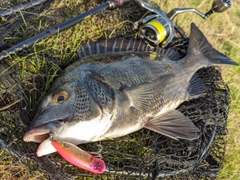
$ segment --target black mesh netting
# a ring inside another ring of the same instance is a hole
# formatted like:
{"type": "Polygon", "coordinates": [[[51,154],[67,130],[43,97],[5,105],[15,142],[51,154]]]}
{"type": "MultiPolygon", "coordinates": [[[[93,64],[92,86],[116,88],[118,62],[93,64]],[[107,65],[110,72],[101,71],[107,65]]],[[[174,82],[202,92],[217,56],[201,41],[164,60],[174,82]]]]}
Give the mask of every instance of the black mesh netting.
{"type": "MultiPolygon", "coordinates": [[[[203,97],[182,104],[177,108],[191,119],[200,130],[202,134],[199,139],[192,141],[183,140],[178,141],[145,129],[139,131],[117,139],[80,145],[82,149],[91,152],[97,151],[102,146],[101,155],[107,166],[108,170],[102,175],[95,175],[75,167],[67,163],[56,153],[39,158],[35,154],[38,144],[22,142],[23,135],[34,116],[39,102],[49,87],[49,82],[65,67],[70,63],[77,60],[76,49],[80,47],[81,43],[90,40],[118,37],[131,37],[135,35],[132,29],[132,22],[142,17],[146,12],[132,3],[120,9],[105,11],[95,17],[86,20],[71,29],[76,33],[62,32],[54,43],[59,48],[45,48],[53,46],[51,40],[46,40],[20,52],[15,56],[1,60],[0,73],[0,147],[8,151],[14,159],[20,161],[30,172],[40,171],[45,178],[54,179],[139,179],[215,179],[221,168],[225,150],[225,142],[224,137],[227,131],[226,126],[230,101],[230,93],[228,87],[223,81],[219,70],[213,67],[201,69],[197,72],[209,90],[203,97]],[[69,45],[64,43],[73,37],[75,42],[69,45]],[[94,26],[94,30],[90,27],[94,26]]],[[[69,0],[64,3],[56,1],[47,1],[37,6],[24,10],[20,13],[16,12],[2,17],[0,30],[1,40],[1,51],[13,45],[56,24],[96,6],[105,1],[76,1],[72,2],[69,0]]],[[[168,47],[174,48],[184,56],[187,46],[188,39],[181,39],[177,35],[175,39],[168,47]]],[[[1,1],[1,9],[9,8],[32,1],[1,1]]]]}

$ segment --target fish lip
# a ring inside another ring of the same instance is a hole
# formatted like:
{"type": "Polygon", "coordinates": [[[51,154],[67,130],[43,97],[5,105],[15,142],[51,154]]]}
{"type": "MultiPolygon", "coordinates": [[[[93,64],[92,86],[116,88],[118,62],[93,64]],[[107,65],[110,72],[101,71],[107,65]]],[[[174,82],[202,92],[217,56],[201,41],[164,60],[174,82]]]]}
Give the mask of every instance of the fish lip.
{"type": "Polygon", "coordinates": [[[61,119],[57,120],[56,120],[39,125],[29,130],[24,134],[23,139],[26,142],[32,142],[41,143],[47,139],[52,137],[52,134],[57,131],[57,129],[63,125],[66,121],[67,120],[61,119]]]}
{"type": "Polygon", "coordinates": [[[50,130],[48,130],[45,132],[38,132],[38,128],[33,128],[35,129],[31,129],[31,130],[26,132],[23,137],[23,140],[26,142],[35,142],[40,143],[47,139],[48,137],[49,139],[49,136],[50,130]]]}

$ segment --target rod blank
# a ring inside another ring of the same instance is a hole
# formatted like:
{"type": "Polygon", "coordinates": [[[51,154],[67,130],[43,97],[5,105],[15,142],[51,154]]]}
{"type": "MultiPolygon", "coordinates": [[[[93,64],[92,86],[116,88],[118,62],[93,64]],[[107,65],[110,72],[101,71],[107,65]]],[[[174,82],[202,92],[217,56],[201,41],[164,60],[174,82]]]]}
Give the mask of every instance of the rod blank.
{"type": "Polygon", "coordinates": [[[13,14],[14,13],[18,12],[22,10],[28,9],[35,6],[39,5],[47,1],[48,0],[34,0],[31,2],[19,5],[9,9],[3,10],[5,11],[0,11],[0,17],[2,17],[13,14]]]}
{"type": "Polygon", "coordinates": [[[85,19],[94,15],[100,12],[109,8],[112,9],[122,6],[124,3],[129,2],[131,1],[129,0],[110,0],[112,1],[108,1],[103,4],[92,9],[79,15],[51,28],[39,34],[25,40],[26,41],[21,42],[14,46],[0,53],[0,60],[9,56],[10,55],[15,53],[34,44],[35,43],[43,39],[56,34],[59,32],[71,27],[85,19]]]}
{"type": "Polygon", "coordinates": [[[89,11],[83,13],[62,23],[51,28],[39,34],[27,39],[8,49],[0,53],[0,60],[9,56],[10,55],[15,53],[34,44],[35,43],[43,39],[56,34],[59,32],[64,30],[76,24],[85,19],[94,15],[112,6],[112,4],[107,1],[107,2],[97,7],[96,7],[89,11]]]}

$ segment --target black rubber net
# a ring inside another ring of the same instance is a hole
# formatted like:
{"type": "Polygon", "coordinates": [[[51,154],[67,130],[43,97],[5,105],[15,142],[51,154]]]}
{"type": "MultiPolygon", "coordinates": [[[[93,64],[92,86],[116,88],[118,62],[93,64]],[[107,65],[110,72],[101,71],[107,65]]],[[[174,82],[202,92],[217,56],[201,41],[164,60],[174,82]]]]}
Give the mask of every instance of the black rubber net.
{"type": "MultiPolygon", "coordinates": [[[[72,27],[70,31],[61,32],[55,43],[58,48],[45,48],[53,45],[51,41],[45,40],[8,58],[1,60],[0,75],[0,147],[12,155],[13,159],[19,162],[34,174],[37,170],[42,174],[41,178],[52,179],[215,179],[220,171],[223,161],[226,144],[225,140],[227,120],[230,103],[230,93],[227,84],[223,82],[220,71],[214,67],[204,68],[197,72],[208,89],[204,96],[182,104],[177,108],[191,119],[201,131],[201,137],[193,141],[182,140],[178,141],[145,129],[139,131],[117,139],[81,145],[78,146],[89,152],[98,152],[100,145],[104,148],[100,153],[107,166],[106,172],[102,175],[96,175],[70,165],[56,153],[39,158],[35,155],[38,143],[27,143],[23,141],[23,135],[35,115],[39,102],[49,88],[54,77],[60,74],[62,69],[74,61],[78,60],[76,50],[81,47],[80,43],[116,37],[135,37],[136,33],[132,29],[132,22],[140,19],[147,12],[132,2],[119,9],[105,11],[72,27]],[[76,42],[65,46],[65,41],[75,37],[76,42]],[[94,33],[90,27],[95,27],[94,33]]],[[[100,4],[106,1],[68,1],[46,1],[36,6],[17,12],[2,16],[0,29],[1,41],[1,51],[44,30],[100,4]]],[[[184,56],[189,41],[177,35],[167,48],[171,47],[184,56]]],[[[0,1],[2,10],[10,9],[19,5],[34,1],[0,1]]]]}

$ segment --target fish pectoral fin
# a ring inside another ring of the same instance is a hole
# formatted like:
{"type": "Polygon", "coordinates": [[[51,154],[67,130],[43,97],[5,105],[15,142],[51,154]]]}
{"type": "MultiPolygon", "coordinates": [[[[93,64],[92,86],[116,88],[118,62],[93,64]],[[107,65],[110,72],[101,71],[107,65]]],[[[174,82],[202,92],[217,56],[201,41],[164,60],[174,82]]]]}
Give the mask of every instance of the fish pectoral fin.
{"type": "MultiPolygon", "coordinates": [[[[202,95],[206,92],[207,88],[203,83],[202,80],[198,74],[194,74],[190,81],[189,85],[188,92],[190,96],[193,96],[193,98],[196,98],[196,96],[202,95]]],[[[190,98],[191,100],[191,97],[190,98]]]]}
{"type": "Polygon", "coordinates": [[[144,127],[151,130],[159,133],[174,139],[180,139],[193,140],[199,138],[199,134],[200,130],[185,116],[179,111],[178,110],[174,110],[169,113],[159,116],[155,117],[148,122],[147,123],[144,127]]]}
{"type": "Polygon", "coordinates": [[[142,111],[147,112],[152,109],[152,105],[155,101],[156,103],[160,102],[164,95],[165,90],[164,89],[167,85],[169,81],[174,75],[172,74],[167,74],[151,82],[144,83],[140,85],[124,89],[123,92],[130,98],[132,106],[142,111]]]}

